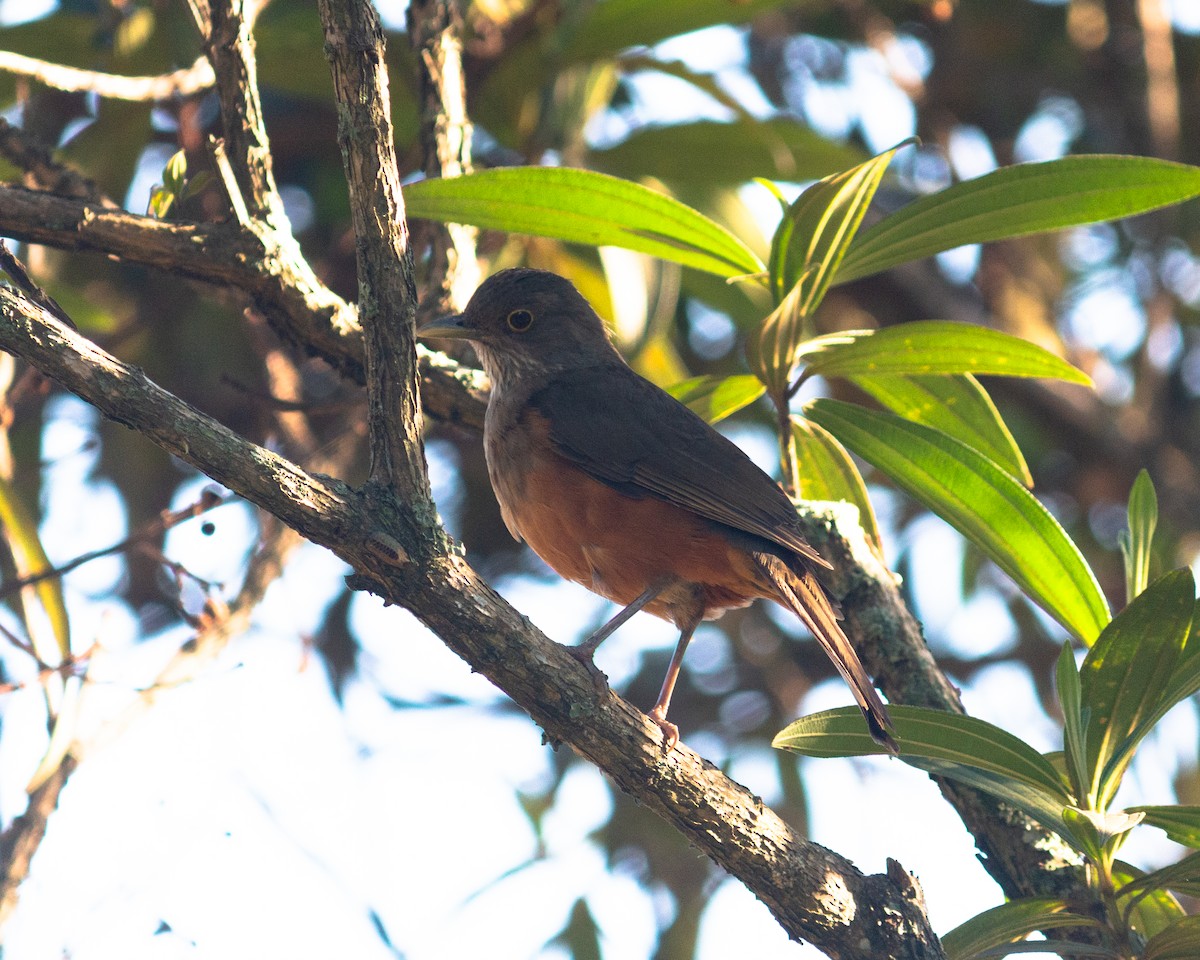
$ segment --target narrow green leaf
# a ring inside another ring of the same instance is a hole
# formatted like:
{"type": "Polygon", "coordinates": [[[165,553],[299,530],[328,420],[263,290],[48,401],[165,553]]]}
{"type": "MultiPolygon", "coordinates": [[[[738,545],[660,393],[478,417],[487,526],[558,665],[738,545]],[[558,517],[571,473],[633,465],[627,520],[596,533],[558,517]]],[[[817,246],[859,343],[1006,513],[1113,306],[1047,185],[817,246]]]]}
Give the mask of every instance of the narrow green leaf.
{"type": "Polygon", "coordinates": [[[1193,609],[1192,626],[1188,640],[1163,691],[1160,710],[1164,714],[1177,704],[1200,691],[1200,602],[1193,609]]]}
{"type": "Polygon", "coordinates": [[[1092,918],[1071,912],[1068,901],[1052,898],[1024,898],[1010,901],[976,915],[940,938],[948,960],[971,960],[988,950],[1021,940],[1031,933],[1064,927],[1096,926],[1097,922],[1092,918]]]}
{"type": "Polygon", "coordinates": [[[1182,892],[1181,888],[1195,888],[1200,882],[1200,851],[1188,855],[1176,862],[1167,866],[1138,876],[1130,880],[1116,891],[1117,896],[1127,895],[1140,890],[1168,889],[1182,892]]]}
{"type": "Polygon", "coordinates": [[[1056,686],[1064,720],[1064,757],[1073,791],[1077,797],[1085,797],[1093,776],[1087,765],[1086,740],[1087,730],[1085,714],[1081,704],[1081,685],[1072,645],[1068,640],[1064,644],[1056,665],[1056,686]]]}
{"type": "Polygon", "coordinates": [[[804,190],[792,205],[776,230],[768,263],[772,292],[777,303],[797,284],[803,282],[806,286],[801,308],[809,315],[821,300],[857,231],[887,168],[896,152],[911,141],[905,142],[845,171],[826,177],[804,190]]]}
{"type": "Polygon", "coordinates": [[[961,322],[930,320],[905,323],[876,330],[847,331],[816,337],[802,346],[798,354],[806,363],[807,374],[829,376],[893,374],[923,375],[938,374],[975,374],[1056,379],[1090,385],[1092,380],[1082,371],[1036,344],[1000,331],[961,322]]]}
{"type": "MultiPolygon", "coordinates": [[[[1071,799],[1054,767],[1035,749],[1009,732],[978,718],[914,706],[891,704],[889,708],[900,749],[899,756],[906,761],[925,759],[971,767],[1029,786],[1044,794],[1060,807],[1071,804],[1071,799]]],[[[838,757],[886,753],[885,749],[871,739],[861,715],[853,706],[825,711],[797,719],[774,737],[773,747],[813,757],[838,757]]]]}
{"type": "Polygon", "coordinates": [[[859,509],[859,521],[876,553],[882,556],[882,543],[877,521],[864,481],[849,454],[836,439],[819,425],[800,417],[792,417],[792,438],[796,448],[797,484],[800,497],[806,500],[846,501],[859,509]]]}
{"type": "Polygon", "coordinates": [[[1145,814],[1144,823],[1164,830],[1170,839],[1182,845],[1195,849],[1200,849],[1200,806],[1182,805],[1145,805],[1128,808],[1145,814]]]}
{"type": "Polygon", "coordinates": [[[1165,929],[1155,935],[1147,942],[1141,955],[1141,960],[1196,960],[1200,955],[1200,916],[1193,915],[1179,918],[1165,929]]]}
{"type": "Polygon", "coordinates": [[[765,388],[758,378],[751,375],[714,376],[706,375],[682,381],[667,388],[667,392],[710,423],[716,423],[752,403],[764,394],[765,388]]]}
{"type": "Polygon", "coordinates": [[[975,449],[1011,474],[1027,487],[1031,487],[1033,481],[1024,457],[991,398],[979,382],[970,374],[935,376],[852,376],[851,381],[883,405],[904,418],[939,430],[975,449]]]}
{"type": "Polygon", "coordinates": [[[966,244],[981,243],[1136,215],[1200,195],[1200,168],[1151,158],[1129,156],[1089,155],[1007,167],[914,201],[861,233],[849,250],[836,279],[845,282],[966,244]]]}
{"type": "Polygon", "coordinates": [[[1147,471],[1143,468],[1139,473],[1131,489],[1128,504],[1128,529],[1121,534],[1120,541],[1125,567],[1127,598],[1128,603],[1147,588],[1150,578],[1151,548],[1158,517],[1158,507],[1155,489],[1147,471]]]}
{"type": "Polygon", "coordinates": [[[824,296],[894,154],[904,143],[850,169],[830,176],[808,187],[791,205],[775,232],[768,261],[769,286],[777,307],[747,345],[752,367],[776,398],[783,395],[809,320],[824,296]]]}
{"type": "Polygon", "coordinates": [[[470,224],[485,228],[547,237],[594,246],[611,245],[634,250],[727,277],[760,273],[764,265],[741,241],[707,217],[668,196],[632,182],[587,170],[545,167],[514,167],[482,171],[464,177],[422,180],[403,188],[408,217],[470,224]]]}
{"type": "Polygon", "coordinates": [[[1139,891],[1129,885],[1145,875],[1145,871],[1119,860],[1113,863],[1112,873],[1115,886],[1122,889],[1117,896],[1118,908],[1127,911],[1131,928],[1145,941],[1165,930],[1186,914],[1179,902],[1170,891],[1162,889],[1143,889],[1139,891]]]}
{"type": "Polygon", "coordinates": [[[1051,514],[1009,474],[972,448],[939,431],[884,412],[870,411],[856,405],[822,398],[809,405],[807,416],[827,429],[852,452],[871,463],[975,543],[1036,602],[1086,644],[1093,642],[1109,619],[1108,607],[1094,575],[1079,551],[1051,514]]]}
{"type": "Polygon", "coordinates": [[[1092,808],[1103,810],[1111,800],[1140,740],[1162,715],[1163,694],[1189,635],[1195,603],[1195,581],[1189,568],[1168,572],[1130,603],[1105,628],[1086,657],[1080,671],[1082,702],[1090,712],[1087,731],[1088,765],[1093,777],[1088,790],[1092,808]]]}
{"type": "MultiPolygon", "coordinates": [[[[70,656],[70,627],[60,580],[56,577],[49,577],[22,591],[22,601],[26,608],[24,620],[34,651],[41,662],[49,666],[57,666],[70,656]],[[42,627],[42,621],[27,608],[32,597],[44,612],[49,633],[42,627]]],[[[24,506],[11,482],[0,478],[0,519],[11,553],[16,576],[23,579],[46,573],[53,568],[43,549],[35,522],[24,506]]]]}

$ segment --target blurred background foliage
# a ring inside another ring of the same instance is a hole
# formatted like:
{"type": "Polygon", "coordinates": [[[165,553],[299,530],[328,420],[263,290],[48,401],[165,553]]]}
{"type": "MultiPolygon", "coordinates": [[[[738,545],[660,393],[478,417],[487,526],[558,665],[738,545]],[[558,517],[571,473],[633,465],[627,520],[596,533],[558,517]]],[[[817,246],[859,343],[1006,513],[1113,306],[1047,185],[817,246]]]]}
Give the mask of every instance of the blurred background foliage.
{"type": "MultiPolygon", "coordinates": [[[[752,177],[781,181],[788,192],[917,134],[922,146],[899,153],[876,202],[880,209],[1001,165],[1078,153],[1132,153],[1200,164],[1200,17],[1190,0],[801,0],[477,0],[465,9],[464,57],[476,168],[540,162],[581,166],[656,185],[723,222],[763,253],[778,203],[752,177]]],[[[883,326],[924,318],[971,320],[1019,335],[1062,354],[1094,377],[1096,392],[1040,381],[992,380],[988,386],[1025,453],[1039,494],[1083,549],[1116,607],[1124,594],[1118,542],[1129,487],[1141,466],[1151,470],[1160,498],[1160,569],[1193,564],[1200,551],[1200,224],[1194,203],[1128,221],[959,251],[833,289],[817,317],[822,331],[883,326]]],[[[21,251],[37,276],[87,334],[176,393],[257,441],[271,443],[276,422],[263,371],[263,332],[242,321],[239,298],[130,264],[39,247],[21,251]]],[[[664,386],[697,374],[745,372],[742,332],[768,309],[739,286],[625,253],[571,248],[546,240],[484,234],[479,249],[488,271],[525,262],[570,276],[611,322],[633,365],[664,386]]],[[[910,501],[873,486],[887,552],[942,667],[969,693],[980,673],[1004,665],[1020,672],[1052,717],[1051,676],[1063,635],[972,548],[910,501]]],[[[313,4],[272,0],[256,24],[260,84],[276,172],[297,237],[318,274],[346,299],[357,296],[353,241],[320,24],[313,4]]],[[[832,669],[795,624],[758,605],[705,628],[672,708],[686,739],[724,766],[757,755],[832,669]]],[[[28,135],[89,175],[107,196],[141,214],[171,155],[185,150],[189,177],[211,166],[205,140],[219,125],[211,92],[154,104],[100,100],[0,73],[0,109],[28,135]]],[[[29,19],[28,0],[5,0],[0,48],[57,63],[130,75],[155,75],[191,65],[200,50],[183,3],[66,1],[29,19]]],[[[435,422],[429,444],[441,514],[476,566],[498,584],[555,582],[543,564],[508,537],[488,486],[478,436],[435,422]]],[[[670,894],[657,955],[693,957],[712,878],[678,838],[619,797],[592,839],[650,889],[670,894]]],[[[196,479],[133,433],[113,424],[93,423],[83,443],[97,455],[89,481],[105,483],[130,529],[163,511],[196,479]]],[[[365,681],[396,710],[462,705],[457,693],[389,691],[386,644],[364,641],[348,593],[335,587],[310,640],[336,696],[365,681]]],[[[154,552],[130,553],[106,597],[133,612],[143,638],[180,626],[182,600],[154,552]]],[[[400,170],[415,177],[422,167],[414,62],[398,5],[384,4],[400,170]]],[[[362,394],[317,361],[304,362],[304,398],[320,444],[361,436],[362,394]]],[[[22,394],[11,430],[18,493],[31,508],[43,501],[44,430],[54,411],[43,388],[22,394]]],[[[619,689],[636,704],[651,704],[670,646],[662,636],[637,654],[619,689]]],[[[765,404],[723,425],[770,468],[774,442],[765,404]]],[[[597,921],[581,898],[553,947],[579,957],[597,955],[597,921]]],[[[793,758],[778,756],[776,809],[793,823],[805,821],[806,790],[793,758]]],[[[535,831],[575,758],[556,752],[553,776],[520,796],[535,831]]],[[[216,182],[169,210],[169,219],[221,220],[230,214],[216,182]]],[[[1200,802],[1195,755],[1171,771],[1179,802],[1200,802]]],[[[608,615],[599,608],[591,619],[555,617],[584,635],[608,615]]],[[[0,158],[0,178],[19,182],[23,171],[0,158]]],[[[1,681],[14,679],[12,651],[0,656],[1,681]]],[[[510,712],[506,702],[485,698],[480,710],[510,712]]],[[[414,223],[419,257],[431,228],[414,223]]]]}

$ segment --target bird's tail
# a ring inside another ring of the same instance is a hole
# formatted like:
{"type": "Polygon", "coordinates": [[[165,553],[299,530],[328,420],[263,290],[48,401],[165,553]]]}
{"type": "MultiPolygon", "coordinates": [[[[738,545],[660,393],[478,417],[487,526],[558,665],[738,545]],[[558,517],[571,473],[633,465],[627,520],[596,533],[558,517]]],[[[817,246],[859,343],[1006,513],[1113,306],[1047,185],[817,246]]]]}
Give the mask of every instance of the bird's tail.
{"type": "Polygon", "coordinates": [[[761,569],[776,589],[780,600],[800,618],[818,640],[825,652],[849,686],[865,717],[872,738],[893,753],[898,752],[898,746],[892,736],[892,723],[886,708],[848,639],[838,623],[841,618],[840,610],[803,559],[791,565],[776,556],[761,553],[757,558],[761,569]]]}

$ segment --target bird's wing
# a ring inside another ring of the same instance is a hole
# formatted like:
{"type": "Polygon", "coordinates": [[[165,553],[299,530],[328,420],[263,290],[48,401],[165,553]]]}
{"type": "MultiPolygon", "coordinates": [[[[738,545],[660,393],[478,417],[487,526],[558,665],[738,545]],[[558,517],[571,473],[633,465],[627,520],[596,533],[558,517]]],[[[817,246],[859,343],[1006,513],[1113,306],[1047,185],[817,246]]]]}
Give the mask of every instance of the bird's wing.
{"type": "Polygon", "coordinates": [[[598,479],[631,496],[654,495],[717,522],[764,538],[828,568],[827,564],[798,532],[794,507],[780,487],[741,450],[686,407],[623,365],[608,364],[558,377],[531,397],[530,406],[548,425],[549,436],[557,452],[598,479]]]}

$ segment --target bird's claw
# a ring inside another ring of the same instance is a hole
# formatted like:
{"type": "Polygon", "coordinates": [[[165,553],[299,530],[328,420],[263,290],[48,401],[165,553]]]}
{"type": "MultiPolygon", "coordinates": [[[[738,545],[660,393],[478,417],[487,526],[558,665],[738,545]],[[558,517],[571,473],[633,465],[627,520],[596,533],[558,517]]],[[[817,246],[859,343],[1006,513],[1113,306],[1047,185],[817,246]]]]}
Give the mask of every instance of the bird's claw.
{"type": "Polygon", "coordinates": [[[660,729],[664,738],[664,752],[668,753],[672,751],[678,743],[680,735],[678,726],[666,720],[665,716],[660,714],[657,709],[652,709],[648,716],[660,729]]]}

